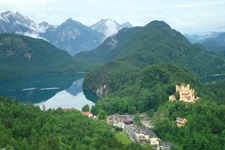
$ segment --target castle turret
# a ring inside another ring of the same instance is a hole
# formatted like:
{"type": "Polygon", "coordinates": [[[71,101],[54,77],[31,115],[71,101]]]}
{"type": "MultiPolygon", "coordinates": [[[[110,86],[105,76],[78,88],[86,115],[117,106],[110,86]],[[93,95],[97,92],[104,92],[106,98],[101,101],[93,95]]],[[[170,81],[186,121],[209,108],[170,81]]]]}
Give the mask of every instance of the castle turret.
{"type": "MultiPolygon", "coordinates": [[[[188,84],[186,85],[182,83],[179,87],[179,85],[176,85],[176,92],[179,92],[180,99],[179,100],[181,101],[190,102],[194,103],[196,100],[194,93],[194,89],[190,89],[190,85],[188,84]]],[[[170,96],[169,99],[169,100],[173,101],[171,100],[174,100],[174,96],[170,96]]]]}

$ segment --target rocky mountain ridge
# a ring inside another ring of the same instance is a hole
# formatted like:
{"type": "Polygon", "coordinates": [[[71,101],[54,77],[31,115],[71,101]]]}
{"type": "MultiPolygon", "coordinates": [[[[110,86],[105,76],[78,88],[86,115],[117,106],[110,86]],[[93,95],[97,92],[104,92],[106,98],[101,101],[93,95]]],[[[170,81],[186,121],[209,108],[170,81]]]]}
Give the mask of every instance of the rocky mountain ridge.
{"type": "Polygon", "coordinates": [[[0,14],[0,33],[13,33],[20,34],[36,38],[40,38],[50,42],[54,45],[61,49],[63,49],[72,55],[82,51],[88,51],[93,49],[97,47],[109,36],[116,33],[121,29],[127,27],[132,27],[132,25],[127,22],[119,25],[116,21],[109,19],[104,19],[90,27],[87,26],[77,21],[70,18],[61,24],[57,26],[52,25],[47,22],[37,23],[27,17],[22,15],[18,12],[14,13],[10,11],[7,11],[0,14]]]}

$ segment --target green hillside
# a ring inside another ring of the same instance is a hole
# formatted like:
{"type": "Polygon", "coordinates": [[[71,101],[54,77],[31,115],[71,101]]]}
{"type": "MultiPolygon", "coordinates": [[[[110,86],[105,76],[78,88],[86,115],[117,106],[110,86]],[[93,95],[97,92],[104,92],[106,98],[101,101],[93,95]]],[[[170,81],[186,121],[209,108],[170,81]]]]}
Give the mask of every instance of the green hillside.
{"type": "Polygon", "coordinates": [[[0,98],[0,149],[30,150],[72,150],[76,149],[81,150],[107,150],[105,149],[128,150],[134,148],[140,150],[147,150],[148,148],[138,143],[128,143],[124,144],[117,140],[116,136],[112,131],[110,126],[104,121],[91,119],[87,117],[82,115],[81,111],[73,110],[65,111],[61,108],[54,110],[41,111],[39,107],[35,107],[32,103],[26,105],[22,104],[17,100],[11,100],[7,98],[0,98]]]}
{"type": "Polygon", "coordinates": [[[109,113],[131,113],[148,111],[150,109],[157,109],[160,105],[167,101],[169,95],[174,93],[175,87],[176,84],[187,83],[194,87],[200,97],[205,97],[206,95],[213,97],[213,93],[208,91],[202,84],[200,80],[222,72],[224,64],[224,60],[216,55],[206,51],[199,45],[193,45],[180,33],[172,29],[165,22],[159,21],[153,21],[144,27],[140,27],[132,29],[125,29],[121,31],[116,35],[107,39],[100,47],[90,53],[80,54],[80,61],[91,54],[90,61],[97,62],[99,56],[99,63],[105,63],[104,65],[86,75],[83,83],[83,87],[96,93],[103,98],[97,102],[95,110],[103,109],[109,113]],[[114,40],[115,46],[108,44],[114,40]],[[104,50],[104,57],[101,55],[104,50]]]}
{"type": "Polygon", "coordinates": [[[40,39],[36,39],[20,35],[8,34],[1,34],[0,37],[0,79],[5,79],[23,77],[38,75],[59,74],[63,74],[74,73],[78,71],[79,69],[77,61],[64,51],[57,48],[49,43],[45,41],[40,39]]]}
{"type": "Polygon", "coordinates": [[[186,149],[184,150],[201,149],[209,150],[218,149],[225,149],[224,141],[225,143],[225,105],[217,105],[213,100],[206,98],[198,100],[195,104],[190,103],[178,102],[180,101],[169,102],[169,101],[160,107],[153,117],[154,127],[155,125],[154,131],[162,140],[166,141],[168,140],[175,144],[178,148],[176,149],[186,149]],[[187,121],[185,126],[178,128],[175,121],[177,117],[185,118],[187,121]]]}
{"type": "MultiPolygon", "coordinates": [[[[211,97],[220,104],[225,104],[225,91],[224,93],[225,87],[225,79],[221,80],[217,80],[216,82],[212,82],[212,83],[206,85],[206,87],[208,90],[211,97]]],[[[223,77],[224,79],[224,76],[223,77]]]]}
{"type": "Polygon", "coordinates": [[[188,83],[193,87],[200,97],[204,97],[204,91],[205,91],[200,82],[193,73],[192,73],[183,66],[179,65],[161,64],[150,65],[145,68],[139,70],[126,67],[122,68],[120,63],[115,64],[115,68],[102,68],[95,71],[96,72],[101,71],[101,75],[92,73],[86,76],[83,85],[90,85],[91,90],[96,89],[100,89],[104,84],[105,87],[102,92],[102,96],[106,96],[99,100],[93,108],[94,112],[92,113],[96,113],[101,109],[105,110],[109,114],[118,113],[122,114],[127,113],[133,114],[137,112],[145,112],[151,110],[149,109],[156,110],[161,105],[167,101],[169,96],[170,95],[175,93],[175,84],[188,83]],[[95,82],[93,82],[95,78],[100,79],[95,82]],[[99,84],[94,84],[97,82],[99,84]]]}
{"type": "Polygon", "coordinates": [[[221,72],[220,66],[215,67],[214,56],[208,52],[201,46],[197,44],[193,45],[180,33],[174,30],[168,25],[162,21],[153,21],[148,24],[144,27],[139,27],[128,29],[124,29],[114,36],[110,37],[101,45],[96,49],[92,51],[82,53],[75,55],[75,58],[82,61],[87,61],[91,63],[99,63],[101,64],[115,59],[124,62],[128,63],[133,66],[140,68],[146,67],[151,64],[160,63],[164,63],[181,64],[187,66],[187,68],[194,72],[197,76],[201,78],[212,75],[215,72],[221,72]]]}

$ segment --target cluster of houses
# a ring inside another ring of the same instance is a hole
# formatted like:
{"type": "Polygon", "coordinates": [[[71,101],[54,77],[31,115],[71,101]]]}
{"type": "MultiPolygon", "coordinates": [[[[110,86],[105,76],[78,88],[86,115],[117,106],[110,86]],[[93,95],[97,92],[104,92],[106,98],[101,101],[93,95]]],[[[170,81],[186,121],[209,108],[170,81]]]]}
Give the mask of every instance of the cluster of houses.
{"type": "Polygon", "coordinates": [[[148,143],[150,143],[151,146],[158,150],[161,149],[168,150],[171,148],[172,144],[171,142],[167,142],[163,143],[157,136],[154,132],[149,129],[155,126],[151,125],[151,121],[150,123],[149,121],[150,125],[147,126],[146,123],[144,126],[144,124],[142,125],[146,128],[140,127],[139,127],[135,129],[133,125],[136,124],[133,120],[134,116],[135,115],[115,115],[115,114],[107,117],[107,123],[112,125],[115,126],[125,129],[125,125],[128,128],[130,128],[131,134],[134,140],[143,144],[148,143]]]}
{"type": "Polygon", "coordinates": [[[126,123],[126,125],[129,125],[134,123],[133,121],[134,115],[114,115],[116,114],[107,116],[106,122],[109,124],[113,125],[114,126],[120,127],[120,128],[124,129],[126,123]]]}
{"type": "MultiPolygon", "coordinates": [[[[172,145],[172,143],[168,141],[169,142],[162,142],[160,138],[158,138],[156,134],[150,129],[154,127],[151,121],[152,120],[142,120],[142,127],[134,128],[134,124],[135,126],[137,124],[132,120],[134,119],[134,115],[119,115],[113,114],[115,115],[111,115],[107,116],[106,121],[107,123],[112,125],[123,129],[128,128],[131,133],[132,138],[136,141],[144,144],[145,143],[150,143],[151,146],[158,150],[163,149],[163,150],[167,150],[171,149],[172,145]]],[[[188,85],[182,84],[180,86],[176,84],[176,92],[179,96],[179,100],[178,98],[177,100],[175,95],[168,96],[170,101],[178,100],[190,103],[195,103],[199,98],[200,97],[195,97],[194,89],[191,89],[189,83],[188,85]]],[[[177,125],[179,128],[186,125],[187,119],[179,117],[177,117],[176,120],[177,125]]],[[[97,119],[97,117],[92,115],[90,112],[82,112],[83,115],[88,117],[90,118],[97,119]]],[[[146,114],[142,114],[140,115],[146,116],[146,114]]]]}
{"type": "Polygon", "coordinates": [[[145,143],[149,142],[151,146],[158,150],[161,149],[169,150],[171,148],[172,144],[172,143],[168,141],[169,142],[162,142],[160,138],[158,138],[156,134],[152,131],[148,129],[140,127],[139,127],[136,129],[133,128],[134,131],[134,135],[133,135],[136,141],[143,143],[145,143]]]}

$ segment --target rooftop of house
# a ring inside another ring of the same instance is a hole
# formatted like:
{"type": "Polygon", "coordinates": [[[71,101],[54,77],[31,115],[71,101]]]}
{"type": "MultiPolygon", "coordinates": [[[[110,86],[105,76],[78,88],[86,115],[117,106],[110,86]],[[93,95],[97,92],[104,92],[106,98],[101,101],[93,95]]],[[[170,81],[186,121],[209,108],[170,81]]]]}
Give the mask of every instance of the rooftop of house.
{"type": "Polygon", "coordinates": [[[127,121],[130,120],[128,121],[133,121],[133,117],[135,116],[131,115],[121,115],[113,114],[115,115],[111,115],[107,116],[109,117],[109,120],[116,120],[127,121]]]}
{"type": "Polygon", "coordinates": [[[81,113],[85,116],[93,115],[89,112],[83,112],[81,113]]]}
{"type": "Polygon", "coordinates": [[[76,109],[72,107],[73,108],[66,108],[62,109],[65,111],[70,110],[76,110],[76,109]]]}
{"type": "Polygon", "coordinates": [[[178,117],[177,116],[176,121],[177,125],[179,128],[183,126],[185,126],[185,125],[187,121],[187,119],[178,117]]]}
{"type": "Polygon", "coordinates": [[[136,129],[137,134],[138,133],[143,133],[145,135],[149,135],[150,138],[157,138],[157,135],[152,131],[145,128],[139,127],[136,129]]]}

